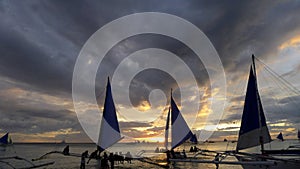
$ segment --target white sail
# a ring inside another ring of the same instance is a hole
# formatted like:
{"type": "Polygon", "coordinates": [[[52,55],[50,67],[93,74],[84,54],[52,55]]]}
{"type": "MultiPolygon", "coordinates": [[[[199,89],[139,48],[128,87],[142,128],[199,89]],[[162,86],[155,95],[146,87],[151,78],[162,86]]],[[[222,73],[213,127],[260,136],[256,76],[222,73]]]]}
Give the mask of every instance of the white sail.
{"type": "Polygon", "coordinates": [[[115,107],[112,95],[110,82],[108,77],[106,92],[103,114],[102,118],[100,131],[98,141],[98,145],[100,149],[100,153],[101,152],[116,143],[122,139],[120,132],[119,125],[118,121],[115,107]]]}
{"type": "Polygon", "coordinates": [[[193,136],[193,134],[190,129],[180,112],[171,94],[171,123],[172,127],[171,130],[172,138],[172,142],[171,144],[172,148],[170,149],[173,149],[177,147],[187,140],[193,136]]]}

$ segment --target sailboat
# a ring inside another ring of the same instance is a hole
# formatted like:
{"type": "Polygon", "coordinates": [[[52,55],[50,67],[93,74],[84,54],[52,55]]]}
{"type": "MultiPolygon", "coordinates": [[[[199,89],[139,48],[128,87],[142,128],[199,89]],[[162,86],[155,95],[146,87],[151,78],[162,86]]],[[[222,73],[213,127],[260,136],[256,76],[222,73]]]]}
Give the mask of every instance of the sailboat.
{"type": "Polygon", "coordinates": [[[283,134],[280,132],[276,138],[282,141],[284,141],[283,134]]]}
{"type": "MultiPolygon", "coordinates": [[[[106,94],[102,118],[101,120],[100,131],[97,144],[98,145],[98,149],[101,153],[102,152],[116,143],[122,139],[124,138],[122,137],[121,136],[119,126],[117,115],[114,103],[112,94],[110,81],[108,77],[106,89],[106,94]]],[[[61,154],[66,156],[81,157],[81,153],[69,153],[67,154],[61,151],[52,151],[45,154],[38,158],[34,159],[31,160],[33,161],[40,160],[46,158],[48,155],[53,154],[61,154]]]]}
{"type": "MultiPolygon", "coordinates": [[[[247,87],[241,125],[240,127],[237,145],[236,150],[232,151],[220,151],[202,150],[196,155],[206,155],[206,153],[212,153],[216,157],[212,160],[198,159],[191,159],[179,160],[182,162],[202,163],[211,164],[215,164],[217,169],[220,164],[231,165],[241,165],[245,169],[280,169],[284,168],[291,169],[298,169],[300,165],[300,148],[296,146],[293,146],[287,149],[279,150],[265,150],[264,144],[269,143],[272,141],[266,121],[265,115],[258,88],[257,83],[255,63],[255,58],[252,54],[252,64],[250,68],[250,72],[247,87]],[[254,147],[260,145],[261,153],[250,153],[241,150],[243,150],[254,147]],[[238,161],[224,160],[229,156],[237,157],[238,161]]],[[[179,161],[174,159],[171,161],[179,161]]]]}
{"type": "MultiPolygon", "coordinates": [[[[287,168],[291,169],[295,168],[299,168],[300,162],[299,160],[300,156],[300,149],[296,150],[288,150],[290,149],[283,150],[264,150],[264,144],[272,141],[266,122],[266,120],[257,84],[256,70],[255,65],[255,58],[252,54],[252,64],[250,68],[250,71],[245,99],[244,108],[242,118],[236,150],[236,156],[239,161],[250,161],[257,162],[261,161],[274,163],[274,165],[264,165],[259,167],[264,168],[276,169],[287,168]],[[240,152],[241,150],[257,146],[260,145],[261,150],[261,154],[255,154],[240,152]]],[[[258,168],[258,165],[241,165],[246,169],[258,168]]],[[[283,140],[282,133],[281,136],[283,140]]]]}
{"type": "Polygon", "coordinates": [[[198,142],[198,140],[196,134],[192,134],[194,135],[190,138],[190,142],[194,144],[197,144],[198,142]]]}
{"type": "Polygon", "coordinates": [[[6,133],[5,135],[0,138],[0,145],[8,145],[12,144],[12,141],[10,137],[9,138],[9,133],[6,133]]]}
{"type": "Polygon", "coordinates": [[[171,158],[181,158],[186,155],[181,156],[180,153],[176,153],[174,154],[174,149],[181,145],[182,144],[186,141],[194,136],[195,136],[190,129],[179,110],[174,100],[172,94],[172,90],[171,93],[171,105],[168,112],[166,124],[165,133],[165,147],[167,151],[168,149],[168,140],[169,134],[168,136],[169,130],[169,126],[170,120],[171,118],[171,149],[166,153],[171,152],[173,152],[173,154],[171,156],[171,158]]]}
{"type": "Polygon", "coordinates": [[[98,145],[100,149],[99,151],[101,152],[119,141],[123,138],[120,133],[119,125],[116,111],[113,99],[110,82],[109,77],[107,81],[106,94],[102,118],[101,123],[100,131],[98,141],[98,145]]]}

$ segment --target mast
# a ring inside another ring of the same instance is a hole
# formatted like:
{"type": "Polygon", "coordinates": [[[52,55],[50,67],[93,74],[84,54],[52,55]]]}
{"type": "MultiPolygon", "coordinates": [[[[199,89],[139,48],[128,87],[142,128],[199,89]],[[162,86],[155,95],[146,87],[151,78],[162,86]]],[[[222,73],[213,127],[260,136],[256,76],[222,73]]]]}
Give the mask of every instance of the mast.
{"type": "Polygon", "coordinates": [[[168,150],[168,141],[169,129],[170,115],[170,106],[168,112],[167,116],[167,120],[165,130],[165,149],[168,150]]]}
{"type": "MultiPolygon", "coordinates": [[[[256,69],[255,62],[255,58],[254,54],[252,54],[252,58],[253,72],[255,79],[254,77],[256,92],[257,101],[258,105],[260,105],[260,101],[258,89],[257,80],[256,69]]],[[[259,140],[261,148],[262,155],[264,152],[264,139],[262,135],[262,128],[261,115],[262,111],[261,113],[260,108],[258,108],[258,113],[259,123],[260,131],[259,140]]]]}

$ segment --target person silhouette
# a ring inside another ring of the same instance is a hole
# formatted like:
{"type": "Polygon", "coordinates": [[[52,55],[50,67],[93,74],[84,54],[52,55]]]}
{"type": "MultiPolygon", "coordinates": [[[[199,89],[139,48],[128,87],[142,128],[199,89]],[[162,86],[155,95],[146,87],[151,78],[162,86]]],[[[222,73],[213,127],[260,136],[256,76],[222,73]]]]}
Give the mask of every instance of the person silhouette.
{"type": "Polygon", "coordinates": [[[115,161],[113,153],[110,153],[109,157],[108,158],[109,162],[110,160],[111,165],[111,169],[114,169],[114,159],[115,161]]]}
{"type": "Polygon", "coordinates": [[[191,146],[189,151],[192,152],[194,152],[194,150],[193,146],[191,146]]]}
{"type": "Polygon", "coordinates": [[[216,169],[220,168],[219,167],[220,154],[218,153],[217,153],[214,160],[215,161],[216,169]]]}
{"type": "Polygon", "coordinates": [[[68,145],[64,148],[63,153],[65,155],[69,155],[69,145],[68,145]]]}
{"type": "Polygon", "coordinates": [[[106,152],[104,152],[103,159],[101,161],[101,169],[104,168],[102,169],[107,169],[109,167],[108,162],[108,157],[106,152]]]}
{"type": "Polygon", "coordinates": [[[85,169],[85,158],[89,157],[88,156],[88,151],[86,151],[82,153],[81,158],[81,162],[80,169],[85,169]]]}
{"type": "Polygon", "coordinates": [[[130,152],[128,151],[125,155],[125,160],[128,162],[126,163],[130,163],[131,165],[132,156],[130,152]]]}
{"type": "Polygon", "coordinates": [[[97,158],[98,150],[95,150],[95,151],[90,154],[92,155],[90,155],[88,160],[87,163],[87,165],[92,158],[97,158]]]}

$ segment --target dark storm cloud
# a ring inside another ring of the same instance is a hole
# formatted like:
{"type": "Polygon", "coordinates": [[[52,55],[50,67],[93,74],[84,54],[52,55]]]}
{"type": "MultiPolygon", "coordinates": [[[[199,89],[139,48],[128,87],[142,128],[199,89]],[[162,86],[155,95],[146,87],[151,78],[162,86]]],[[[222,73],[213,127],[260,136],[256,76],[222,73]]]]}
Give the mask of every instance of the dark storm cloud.
{"type": "Polygon", "coordinates": [[[6,112],[1,115],[1,129],[4,131],[16,132],[32,134],[30,133],[41,133],[46,132],[57,131],[61,129],[66,129],[71,128],[76,131],[80,131],[81,128],[74,113],[67,110],[60,110],[56,111],[50,110],[33,110],[29,108],[25,110],[18,110],[14,112],[6,112]]]}
{"type": "Polygon", "coordinates": [[[65,1],[24,1],[20,2],[12,1],[2,1],[1,22],[1,44],[1,74],[22,81],[29,83],[43,89],[45,88],[70,92],[72,72],[76,57],[81,47],[91,34],[106,23],[121,16],[135,12],[153,11],[166,12],[180,16],[190,21],[201,28],[208,36],[216,47],[226,68],[230,71],[242,70],[249,62],[251,53],[255,53],[259,57],[264,57],[276,50],[278,45],[287,37],[299,27],[299,2],[295,1],[290,2],[272,1],[272,3],[265,1],[247,1],[231,3],[221,2],[193,1],[155,1],[151,2],[131,1],[115,1],[89,1],[85,2],[79,1],[72,1],[72,3],[65,1]],[[159,2],[159,6],[155,4],[159,2]]]}
{"type": "MultiPolygon", "coordinates": [[[[192,71],[195,78],[199,86],[203,86],[207,83],[208,75],[203,65],[200,60],[194,52],[188,47],[181,42],[174,39],[170,37],[160,35],[150,34],[146,34],[142,35],[138,35],[130,37],[120,42],[111,49],[107,54],[100,65],[97,73],[96,84],[96,93],[103,93],[107,75],[108,76],[112,77],[114,72],[119,65],[121,61],[131,54],[137,51],[149,48],[158,48],[166,50],[180,57],[192,71]]],[[[145,101],[149,101],[148,98],[150,92],[154,89],[161,89],[169,99],[170,88],[177,89],[178,85],[173,77],[170,76],[169,72],[165,72],[157,69],[148,69],[138,73],[132,80],[129,88],[130,92],[130,97],[131,101],[134,106],[138,106],[141,102],[145,101]]],[[[174,65],[167,64],[166,62],[166,66],[173,67],[174,65]]],[[[180,100],[180,94],[178,98],[180,100]]]]}
{"type": "MultiPolygon", "coordinates": [[[[209,38],[216,48],[224,65],[229,81],[233,80],[237,81],[249,70],[250,56],[253,53],[266,60],[272,60],[272,55],[276,53],[280,44],[300,32],[300,1],[217,1],[183,1],[178,0],[156,1],[136,1],[130,0],[116,1],[112,0],[106,1],[91,0],[87,1],[63,1],[59,0],[47,1],[0,1],[0,76],[15,82],[15,86],[21,85],[26,90],[39,92],[67,97],[71,100],[71,92],[73,68],[78,54],[82,46],[89,37],[103,25],[119,17],[137,12],[153,11],[174,14],[191,22],[200,28],[209,38]]],[[[77,120],[74,115],[70,117],[71,112],[62,108],[57,110],[53,104],[51,108],[35,110],[33,106],[21,107],[17,104],[1,104],[1,116],[6,117],[8,125],[22,125],[17,129],[26,132],[25,128],[32,126],[33,122],[43,130],[48,131],[57,129],[61,126],[76,126],[77,120]],[[19,119],[11,118],[14,114],[25,118],[19,119]],[[45,125],[46,119],[51,119],[49,124],[45,125]],[[45,120],[37,124],[43,117],[45,120]],[[16,106],[12,109],[8,107],[16,106]]],[[[192,67],[199,67],[195,73],[201,85],[207,84],[206,72],[200,64],[188,60],[191,52],[186,52],[186,48],[173,42],[167,49],[177,51],[185,61],[190,63],[192,67]]],[[[144,42],[153,46],[160,46],[169,39],[161,38],[157,41],[144,42]]],[[[127,40],[120,44],[110,53],[117,54],[122,52],[127,40]]],[[[130,41],[138,48],[126,51],[136,51],[143,43],[142,38],[130,41]]],[[[109,64],[103,66],[103,72],[113,72],[109,64]]],[[[135,82],[150,84],[148,80],[139,78],[135,82]]],[[[232,115],[227,119],[237,119],[242,115],[232,115]]],[[[98,83],[100,92],[104,90],[104,85],[98,83]]],[[[116,63],[113,57],[109,57],[112,64],[116,63]]],[[[6,102],[4,98],[0,98],[0,103],[6,102]]],[[[299,114],[292,114],[291,117],[299,117],[299,114]]],[[[98,82],[105,81],[98,77],[98,82]]]]}
{"type": "Polygon", "coordinates": [[[235,3],[207,1],[205,2],[199,1],[196,3],[190,3],[190,9],[187,15],[189,20],[203,30],[210,39],[216,48],[226,69],[226,74],[232,76],[230,80],[239,80],[242,75],[247,72],[250,64],[251,54],[255,54],[258,58],[262,58],[264,60],[271,60],[278,51],[278,47],[287,39],[299,34],[299,28],[300,24],[299,19],[300,14],[299,10],[300,3],[296,1],[288,1],[284,2],[280,1],[240,1],[235,3]]]}
{"type": "MultiPolygon", "coordinates": [[[[270,131],[280,131],[280,130],[284,131],[284,129],[291,128],[298,128],[299,126],[300,120],[299,111],[299,96],[292,96],[284,97],[280,99],[276,98],[272,98],[271,94],[266,94],[270,97],[262,97],[262,101],[264,110],[264,112],[270,131]],[[283,122],[287,124],[283,126],[278,126],[275,124],[283,122]]],[[[239,105],[241,106],[230,106],[229,109],[226,114],[221,121],[221,123],[235,123],[241,120],[242,116],[243,109],[243,105],[239,105]]],[[[239,96],[239,97],[232,99],[238,101],[242,101],[239,99],[244,99],[239,96]]],[[[229,128],[224,128],[224,130],[229,129],[232,127],[227,127],[229,128]]]]}

